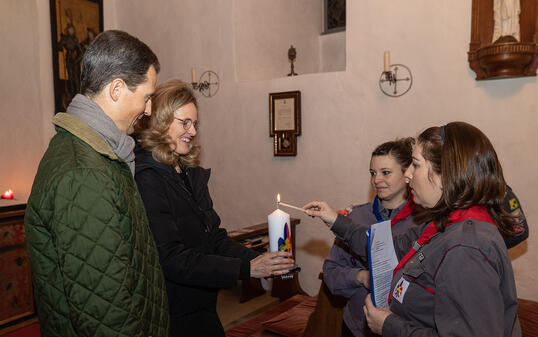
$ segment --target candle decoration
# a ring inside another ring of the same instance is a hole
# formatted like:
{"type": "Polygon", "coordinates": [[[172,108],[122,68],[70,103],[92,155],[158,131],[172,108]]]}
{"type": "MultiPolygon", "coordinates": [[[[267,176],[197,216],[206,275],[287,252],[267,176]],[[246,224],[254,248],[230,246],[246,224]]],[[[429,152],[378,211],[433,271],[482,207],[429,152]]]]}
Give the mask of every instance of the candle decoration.
{"type": "MultiPolygon", "coordinates": [[[[268,216],[269,248],[271,252],[281,251],[285,251],[293,255],[290,215],[287,213],[279,209],[278,206],[283,204],[280,201],[280,193],[277,196],[277,209],[268,216]]],[[[293,274],[281,275],[281,279],[288,279],[293,278],[293,274]]],[[[299,267],[295,266],[291,271],[300,271],[299,267]]]]}
{"type": "Polygon", "coordinates": [[[385,51],[384,54],[384,72],[389,72],[390,70],[390,51],[385,51]]]}
{"type": "Polygon", "coordinates": [[[271,252],[280,251],[286,251],[292,253],[291,235],[290,228],[290,218],[289,214],[279,209],[277,209],[268,216],[268,226],[270,249],[271,252]]]}
{"type": "Polygon", "coordinates": [[[403,95],[409,91],[412,85],[413,79],[409,68],[402,64],[390,64],[390,52],[385,50],[384,55],[383,71],[379,81],[380,90],[386,95],[392,97],[398,97],[403,95]]]}
{"type": "Polygon", "coordinates": [[[10,200],[14,199],[14,194],[12,190],[10,189],[6,191],[5,190],[4,195],[3,193],[1,197],[2,199],[6,199],[10,200]]]}
{"type": "Polygon", "coordinates": [[[193,83],[197,83],[196,70],[194,67],[192,68],[191,69],[192,81],[193,83]]]}
{"type": "Polygon", "coordinates": [[[191,69],[191,80],[192,80],[191,84],[193,89],[198,91],[206,97],[211,97],[215,95],[219,89],[220,83],[219,76],[215,72],[210,70],[204,71],[198,81],[196,74],[196,70],[193,66],[191,69]]]}

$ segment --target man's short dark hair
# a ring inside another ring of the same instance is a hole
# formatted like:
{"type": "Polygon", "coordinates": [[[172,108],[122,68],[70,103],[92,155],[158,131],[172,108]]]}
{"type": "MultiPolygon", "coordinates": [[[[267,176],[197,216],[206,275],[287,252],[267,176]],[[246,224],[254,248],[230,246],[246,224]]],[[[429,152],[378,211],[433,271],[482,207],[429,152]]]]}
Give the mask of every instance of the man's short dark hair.
{"type": "Polygon", "coordinates": [[[158,73],[160,69],[160,65],[157,57],[147,45],[138,39],[125,32],[117,30],[108,30],[98,35],[92,42],[83,56],[81,74],[81,93],[91,98],[101,92],[106,85],[116,78],[121,78],[132,92],[136,87],[147,80],[147,72],[152,65],[158,73]]]}

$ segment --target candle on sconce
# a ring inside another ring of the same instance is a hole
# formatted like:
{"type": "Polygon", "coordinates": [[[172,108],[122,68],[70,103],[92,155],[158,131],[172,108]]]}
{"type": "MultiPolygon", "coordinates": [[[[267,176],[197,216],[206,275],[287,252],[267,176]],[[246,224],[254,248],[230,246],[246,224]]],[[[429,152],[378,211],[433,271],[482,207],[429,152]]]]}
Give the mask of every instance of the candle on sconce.
{"type": "Polygon", "coordinates": [[[389,72],[390,70],[390,51],[385,51],[384,54],[384,72],[389,72]]]}
{"type": "Polygon", "coordinates": [[[197,83],[196,70],[193,66],[191,69],[192,81],[192,83],[197,83]]]}
{"type": "Polygon", "coordinates": [[[7,192],[6,190],[5,192],[1,197],[2,199],[6,199],[10,200],[14,199],[14,194],[12,190],[10,188],[7,192]]]}

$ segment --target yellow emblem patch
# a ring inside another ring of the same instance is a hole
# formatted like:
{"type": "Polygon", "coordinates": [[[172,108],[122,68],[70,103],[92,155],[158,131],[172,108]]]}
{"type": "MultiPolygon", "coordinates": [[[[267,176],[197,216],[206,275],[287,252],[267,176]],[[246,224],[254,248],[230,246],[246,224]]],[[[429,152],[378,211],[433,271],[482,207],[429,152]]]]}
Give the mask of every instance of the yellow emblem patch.
{"type": "Polygon", "coordinates": [[[513,198],[509,200],[510,210],[512,211],[518,208],[519,208],[518,200],[515,198],[513,198]]]}

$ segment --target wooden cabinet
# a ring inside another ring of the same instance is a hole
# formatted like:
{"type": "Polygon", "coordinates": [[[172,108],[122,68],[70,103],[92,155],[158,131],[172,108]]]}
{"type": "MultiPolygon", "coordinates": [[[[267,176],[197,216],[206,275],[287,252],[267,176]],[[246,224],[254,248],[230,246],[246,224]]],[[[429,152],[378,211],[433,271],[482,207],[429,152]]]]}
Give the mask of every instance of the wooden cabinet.
{"type": "Polygon", "coordinates": [[[0,335],[36,321],[30,267],[28,255],[26,248],[26,238],[24,224],[25,204],[0,207],[0,310],[0,335]]]}

